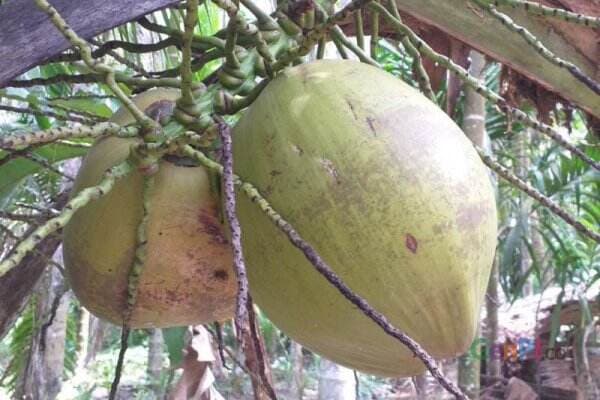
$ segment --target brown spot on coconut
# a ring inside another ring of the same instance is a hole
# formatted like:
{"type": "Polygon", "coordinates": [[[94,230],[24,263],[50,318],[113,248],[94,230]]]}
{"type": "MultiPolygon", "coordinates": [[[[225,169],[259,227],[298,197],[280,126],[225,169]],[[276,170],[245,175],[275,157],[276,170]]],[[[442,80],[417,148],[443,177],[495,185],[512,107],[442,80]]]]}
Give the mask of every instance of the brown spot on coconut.
{"type": "MultiPolygon", "coordinates": [[[[257,186],[273,205],[318,252],[347,284],[399,328],[409,334],[436,358],[452,357],[465,351],[473,340],[495,248],[496,216],[494,193],[485,167],[465,135],[444,112],[404,82],[374,67],[355,62],[327,60],[289,68],[270,83],[234,128],[234,164],[238,175],[257,186]],[[344,183],[332,186],[332,172],[321,163],[306,160],[329,160],[344,183]],[[470,230],[458,226],[462,214],[474,207],[482,212],[467,212],[470,230]],[[281,171],[277,185],[270,186],[272,169],[281,171]],[[349,101],[356,118],[348,112],[349,101]],[[408,231],[415,240],[406,240],[408,231]],[[298,157],[298,147],[306,157],[298,157]],[[267,132],[279,132],[270,138],[267,132]]],[[[302,253],[295,249],[253,202],[240,195],[237,209],[244,233],[243,242],[253,298],[270,319],[295,340],[323,356],[354,369],[382,376],[409,376],[421,373],[425,367],[402,344],[390,337],[348,301],[313,269],[302,253]]]]}
{"type": "MultiPolygon", "coordinates": [[[[232,273],[232,258],[230,249],[224,238],[223,228],[213,216],[219,214],[219,198],[211,191],[208,172],[202,167],[179,166],[172,162],[162,161],[155,177],[148,227],[147,258],[139,281],[137,302],[130,323],[131,327],[161,327],[199,324],[231,318],[235,302],[235,280],[213,279],[214,274],[232,273]],[[194,218],[199,213],[211,221],[194,218]]],[[[135,172],[117,183],[110,193],[79,210],[65,228],[63,247],[66,271],[74,291],[82,304],[97,316],[121,325],[127,302],[127,281],[135,250],[136,233],[142,214],[142,177],[139,172],[135,172]]],[[[110,137],[98,141],[87,154],[75,183],[73,193],[98,183],[104,171],[127,158],[132,140],[110,137]]],[[[135,97],[135,103],[144,111],[160,100],[163,107],[166,100],[175,101],[179,95],[177,90],[159,89],[146,92],[135,97]]],[[[113,116],[112,121],[124,125],[132,123],[134,119],[122,108],[113,116]]]]}

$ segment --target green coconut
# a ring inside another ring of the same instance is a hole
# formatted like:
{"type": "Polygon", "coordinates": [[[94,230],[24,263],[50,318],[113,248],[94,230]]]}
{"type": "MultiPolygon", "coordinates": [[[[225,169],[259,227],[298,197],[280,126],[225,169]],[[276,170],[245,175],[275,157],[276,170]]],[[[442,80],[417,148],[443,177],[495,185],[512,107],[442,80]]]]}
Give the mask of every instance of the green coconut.
{"type": "MultiPolygon", "coordinates": [[[[223,228],[218,196],[211,187],[209,174],[204,167],[179,166],[177,162],[162,161],[150,196],[151,207],[147,229],[148,240],[147,256],[139,282],[137,299],[129,325],[135,328],[192,325],[227,319],[232,316],[235,304],[236,282],[232,266],[232,255],[223,228]]],[[[117,324],[122,324],[127,302],[128,275],[133,262],[136,245],[136,231],[142,217],[142,175],[136,171],[115,184],[114,189],[104,197],[78,210],[64,230],[63,252],[67,276],[76,295],[83,305],[95,315],[117,324]]],[[[126,159],[133,140],[110,137],[98,141],[87,154],[75,182],[73,192],[98,184],[104,171],[126,159]]],[[[155,116],[159,116],[158,101],[175,101],[179,96],[179,91],[162,89],[145,92],[134,99],[140,109],[155,108],[155,116]]],[[[123,109],[115,114],[111,121],[123,125],[135,122],[129,112],[123,109]]]]}
{"type": "MultiPolygon", "coordinates": [[[[406,83],[372,66],[352,61],[319,61],[287,69],[271,82],[234,128],[234,157],[236,173],[255,186],[357,294],[386,316],[392,324],[406,332],[436,358],[453,357],[466,351],[474,338],[495,249],[497,223],[494,193],[487,171],[466,136],[445,113],[406,83]]],[[[368,373],[384,376],[411,376],[425,370],[421,362],[339,294],[251,201],[239,195],[238,211],[244,234],[243,243],[253,298],[275,324],[304,346],[340,364],[368,373]]]]}

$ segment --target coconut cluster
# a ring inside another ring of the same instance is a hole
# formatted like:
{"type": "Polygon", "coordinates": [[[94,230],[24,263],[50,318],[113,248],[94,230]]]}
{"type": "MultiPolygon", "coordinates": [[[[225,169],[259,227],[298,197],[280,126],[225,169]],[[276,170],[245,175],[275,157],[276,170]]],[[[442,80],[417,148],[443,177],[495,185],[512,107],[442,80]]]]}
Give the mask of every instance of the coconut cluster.
{"type": "MultiPolygon", "coordinates": [[[[237,175],[254,185],[355,292],[439,359],[463,353],[473,340],[494,254],[496,235],[496,209],[493,189],[486,170],[467,138],[450,118],[415,89],[377,68],[351,61],[319,61],[283,70],[264,90],[234,128],[234,164],[237,175]]],[[[132,322],[133,326],[165,326],[203,323],[231,317],[236,299],[231,257],[219,210],[220,200],[208,184],[208,172],[201,167],[182,167],[163,160],[156,179],[149,225],[148,256],[142,275],[132,322]]],[[[424,368],[420,361],[353,306],[320,276],[303,256],[253,202],[240,195],[237,210],[243,230],[243,243],[253,298],[270,319],[294,340],[334,361],[355,369],[383,376],[405,376],[419,374],[424,368]]],[[[65,231],[65,261],[75,292],[86,307],[99,316],[118,322],[122,319],[127,290],[127,272],[133,260],[136,228],[141,218],[142,177],[135,174],[117,184],[111,194],[79,211],[65,231]]],[[[97,142],[86,159],[76,183],[76,190],[96,184],[103,171],[127,157],[128,141],[112,138],[97,142]]],[[[155,91],[135,102],[177,98],[177,93],[155,91]]],[[[120,123],[132,122],[121,113],[114,119],[120,123]]]]}

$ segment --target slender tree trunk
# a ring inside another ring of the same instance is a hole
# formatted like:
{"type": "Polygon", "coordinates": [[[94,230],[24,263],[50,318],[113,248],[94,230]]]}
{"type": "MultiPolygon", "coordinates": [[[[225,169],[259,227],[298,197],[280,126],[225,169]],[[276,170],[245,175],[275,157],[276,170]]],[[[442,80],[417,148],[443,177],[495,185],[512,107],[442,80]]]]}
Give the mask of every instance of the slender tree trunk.
{"type": "Polygon", "coordinates": [[[319,369],[318,400],[356,400],[355,385],[355,379],[353,370],[346,368],[324,358],[320,359],[319,369]]]}
{"type": "Polygon", "coordinates": [[[291,344],[292,371],[291,394],[291,398],[295,400],[302,400],[304,385],[303,368],[304,360],[303,356],[302,347],[299,343],[292,341],[291,344]]]}
{"type": "Polygon", "coordinates": [[[163,371],[164,351],[164,343],[161,329],[151,329],[149,337],[148,358],[147,372],[151,390],[154,394],[154,399],[160,399],[162,394],[161,391],[161,375],[163,371]]]}
{"type": "Polygon", "coordinates": [[[66,290],[63,278],[56,268],[51,268],[45,272],[41,282],[36,291],[36,321],[26,367],[22,372],[16,392],[16,398],[30,400],[44,399],[51,400],[57,396],[61,389],[64,360],[65,342],[68,308],[70,297],[66,290]]]}
{"type": "Polygon", "coordinates": [[[85,311],[85,312],[88,317],[86,323],[87,329],[86,341],[85,362],[84,360],[85,365],[94,361],[97,354],[102,350],[106,333],[109,327],[109,323],[94,316],[85,311]]]}
{"type": "Polygon", "coordinates": [[[486,295],[486,304],[485,337],[487,346],[487,363],[486,374],[493,378],[499,378],[501,375],[501,359],[491,352],[498,341],[499,324],[498,321],[499,297],[499,282],[498,257],[496,256],[493,264],[486,295]]]}
{"type": "MultiPolygon", "coordinates": [[[[485,149],[489,142],[487,135],[485,124],[486,118],[486,100],[470,87],[465,87],[464,114],[463,129],[468,138],[477,146],[485,149]]],[[[458,383],[461,388],[472,400],[478,398],[480,383],[480,359],[477,357],[472,357],[467,353],[459,358],[458,369],[458,383]]],[[[485,56],[475,51],[471,51],[470,56],[471,60],[470,73],[478,79],[483,80],[484,76],[484,71],[486,63],[485,56]]],[[[479,333],[479,329],[476,336],[476,341],[478,341],[479,333]]]]}

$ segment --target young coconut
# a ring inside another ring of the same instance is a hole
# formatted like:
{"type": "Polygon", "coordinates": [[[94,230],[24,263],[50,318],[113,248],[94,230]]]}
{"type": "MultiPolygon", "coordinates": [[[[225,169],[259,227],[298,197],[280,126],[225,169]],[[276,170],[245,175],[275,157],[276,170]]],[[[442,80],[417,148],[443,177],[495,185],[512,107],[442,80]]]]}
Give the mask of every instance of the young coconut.
{"type": "MultiPolygon", "coordinates": [[[[135,328],[193,325],[226,319],[232,316],[235,304],[236,282],[232,266],[232,256],[220,217],[219,198],[211,188],[209,174],[204,167],[186,166],[170,159],[161,161],[151,193],[151,202],[147,232],[148,240],[147,255],[138,286],[137,300],[128,325],[135,328]]],[[[104,197],[89,204],[77,212],[64,230],[63,251],[66,271],[73,290],[83,305],[95,315],[117,324],[122,324],[127,304],[128,275],[133,262],[136,245],[136,231],[142,217],[142,175],[136,171],[115,184],[113,190],[104,197]]],[[[104,171],[128,158],[132,140],[110,137],[99,140],[91,149],[85,158],[74,185],[73,193],[98,183],[104,171]]],[[[145,92],[134,98],[136,105],[159,119],[164,117],[161,112],[180,96],[177,90],[158,89],[145,92]]],[[[126,109],[120,109],[111,120],[122,125],[133,123],[134,119],[126,109]]]]}
{"type": "MultiPolygon", "coordinates": [[[[445,113],[406,83],[374,67],[357,62],[325,60],[290,68],[273,79],[234,128],[234,164],[238,175],[254,185],[315,249],[354,291],[437,358],[453,357],[465,351],[474,338],[496,244],[496,213],[494,192],[486,169],[465,135],[445,113]]],[[[356,308],[310,266],[307,260],[251,201],[240,195],[238,211],[244,233],[243,242],[253,298],[269,318],[294,340],[337,363],[371,374],[394,377],[416,375],[425,370],[421,361],[356,308]]]]}

